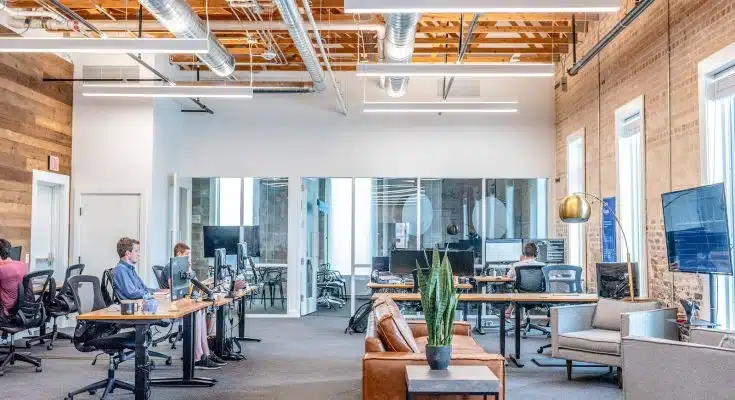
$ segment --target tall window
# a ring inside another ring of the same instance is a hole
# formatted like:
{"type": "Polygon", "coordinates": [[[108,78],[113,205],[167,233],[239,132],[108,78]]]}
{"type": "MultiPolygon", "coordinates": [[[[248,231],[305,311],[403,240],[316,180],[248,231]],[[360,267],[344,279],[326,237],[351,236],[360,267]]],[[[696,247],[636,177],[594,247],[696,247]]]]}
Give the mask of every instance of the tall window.
{"type": "MultiPolygon", "coordinates": [[[[703,156],[705,160],[705,184],[724,182],[731,238],[731,243],[735,243],[732,236],[735,231],[733,208],[735,200],[735,193],[733,167],[735,163],[734,155],[735,135],[735,65],[728,68],[720,68],[706,76],[706,119],[705,146],[703,156]]],[[[733,278],[725,276],[712,276],[713,282],[712,302],[714,303],[715,321],[720,324],[726,329],[732,329],[735,324],[735,307],[733,303],[733,278]]]]}
{"type": "Polygon", "coordinates": [[[241,222],[242,196],[241,198],[242,182],[242,178],[219,178],[218,209],[218,225],[223,226],[239,226],[241,222]]]}
{"type": "MultiPolygon", "coordinates": [[[[580,131],[569,137],[567,141],[567,188],[568,194],[583,192],[585,191],[585,153],[584,130],[580,131]]],[[[568,224],[568,237],[569,261],[571,265],[581,266],[585,271],[585,247],[584,224],[568,224]]]]}
{"type": "MultiPolygon", "coordinates": [[[[644,181],[645,168],[644,155],[644,139],[643,98],[641,97],[616,110],[617,158],[617,175],[618,197],[616,203],[618,208],[617,212],[623,231],[626,235],[630,251],[631,261],[638,263],[639,290],[642,296],[647,293],[647,271],[644,240],[645,234],[645,222],[644,181]]],[[[618,232],[620,246],[618,246],[620,259],[625,261],[626,255],[626,249],[622,237],[622,232],[618,232]]]]}

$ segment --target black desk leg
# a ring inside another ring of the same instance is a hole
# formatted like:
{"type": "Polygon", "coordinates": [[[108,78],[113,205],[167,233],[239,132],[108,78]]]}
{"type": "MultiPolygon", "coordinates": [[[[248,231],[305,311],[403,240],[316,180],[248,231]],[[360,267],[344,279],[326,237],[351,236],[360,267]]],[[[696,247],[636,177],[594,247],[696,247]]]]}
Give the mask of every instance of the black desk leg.
{"type": "Polygon", "coordinates": [[[224,306],[219,306],[221,307],[217,307],[216,314],[216,326],[215,347],[214,352],[221,357],[224,355],[224,347],[225,325],[225,319],[224,306]]]}
{"type": "Polygon", "coordinates": [[[506,328],[505,323],[506,325],[505,309],[500,313],[499,320],[500,325],[499,328],[499,338],[500,354],[505,358],[505,353],[506,347],[505,343],[506,335],[506,328]]]}
{"type": "Polygon", "coordinates": [[[217,383],[215,379],[200,377],[194,377],[194,332],[197,312],[186,315],[182,320],[183,328],[183,376],[178,378],[155,378],[151,379],[151,386],[187,387],[210,387],[217,383]]]}
{"type": "Polygon", "coordinates": [[[465,301],[463,305],[463,321],[467,322],[468,321],[469,303],[470,302],[465,301]]]}
{"type": "Polygon", "coordinates": [[[516,366],[520,368],[525,365],[520,361],[521,355],[521,323],[523,308],[520,304],[516,303],[515,310],[515,352],[514,356],[511,356],[510,359],[516,366]]]}
{"type": "Polygon", "coordinates": [[[148,325],[136,325],[135,344],[136,342],[135,357],[135,400],[147,400],[149,397],[148,388],[149,390],[149,378],[150,366],[148,365],[147,342],[147,335],[148,325]]]}
{"type": "Polygon", "coordinates": [[[239,312],[239,321],[238,332],[239,336],[234,339],[240,341],[253,342],[261,342],[261,338],[251,338],[245,336],[245,319],[246,299],[244,295],[240,300],[240,304],[238,314],[239,312]]]}

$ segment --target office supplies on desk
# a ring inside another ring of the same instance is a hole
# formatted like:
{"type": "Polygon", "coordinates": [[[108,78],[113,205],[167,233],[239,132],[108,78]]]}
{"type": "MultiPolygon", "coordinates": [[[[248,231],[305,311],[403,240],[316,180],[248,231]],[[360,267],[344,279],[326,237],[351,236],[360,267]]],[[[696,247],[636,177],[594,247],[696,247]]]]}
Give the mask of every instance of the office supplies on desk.
{"type": "Polygon", "coordinates": [[[132,315],[136,313],[138,305],[138,301],[136,300],[121,300],[120,303],[120,309],[121,315],[132,315]]]}

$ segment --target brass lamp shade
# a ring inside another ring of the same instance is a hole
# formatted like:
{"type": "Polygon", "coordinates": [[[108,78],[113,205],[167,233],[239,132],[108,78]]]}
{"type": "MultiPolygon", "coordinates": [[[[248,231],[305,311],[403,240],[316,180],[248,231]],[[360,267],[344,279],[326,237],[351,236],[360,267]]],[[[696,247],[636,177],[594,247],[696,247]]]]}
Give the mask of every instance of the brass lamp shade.
{"type": "Polygon", "coordinates": [[[566,223],[584,223],[589,220],[591,213],[591,207],[583,195],[577,194],[566,196],[560,203],[558,211],[560,220],[566,223]]]}

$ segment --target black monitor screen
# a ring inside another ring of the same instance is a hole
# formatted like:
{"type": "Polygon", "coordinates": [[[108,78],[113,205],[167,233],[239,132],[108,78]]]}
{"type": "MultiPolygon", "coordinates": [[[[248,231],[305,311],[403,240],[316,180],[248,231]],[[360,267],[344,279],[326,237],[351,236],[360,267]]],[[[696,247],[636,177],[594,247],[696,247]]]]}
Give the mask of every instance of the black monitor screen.
{"type": "Polygon", "coordinates": [[[523,244],[531,242],[536,243],[538,251],[537,261],[548,264],[565,264],[565,243],[564,239],[524,239],[523,244]]]}
{"type": "Polygon", "coordinates": [[[243,241],[247,243],[248,247],[248,252],[249,256],[254,257],[260,257],[260,243],[259,226],[255,225],[256,226],[244,226],[243,241]]]}
{"type": "Polygon", "coordinates": [[[183,298],[188,294],[189,282],[188,276],[187,274],[189,266],[189,257],[174,257],[170,259],[168,275],[171,279],[170,286],[170,292],[171,300],[174,301],[183,298]]]}
{"type": "Polygon", "coordinates": [[[224,248],[227,254],[233,255],[237,255],[237,245],[239,241],[240,226],[203,226],[204,252],[204,257],[214,257],[215,249],[224,248]]]}
{"type": "Polygon", "coordinates": [[[22,246],[14,246],[16,247],[12,247],[9,253],[10,260],[11,259],[15,261],[21,261],[22,253],[22,246]]]}
{"type": "Polygon", "coordinates": [[[680,272],[733,275],[730,252],[729,231],[724,184],[720,183],[685,190],[662,194],[665,233],[669,266],[670,271],[680,272]]]}
{"type": "Polygon", "coordinates": [[[387,272],[389,271],[389,267],[390,259],[389,257],[372,257],[372,270],[374,271],[383,272],[387,272]]]}
{"type": "MultiPolygon", "coordinates": [[[[413,270],[419,265],[422,269],[430,267],[433,260],[433,249],[427,249],[425,250],[395,250],[391,251],[390,264],[390,272],[396,275],[411,275],[413,270]]],[[[454,275],[466,277],[474,276],[474,255],[472,250],[448,250],[446,253],[454,275]]],[[[445,257],[445,250],[439,250],[441,257],[445,257]]]]}

